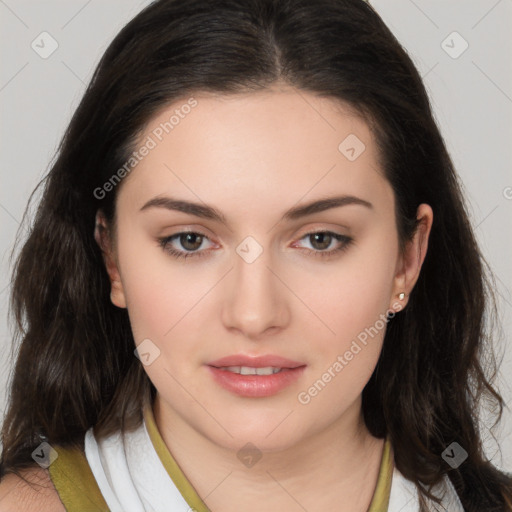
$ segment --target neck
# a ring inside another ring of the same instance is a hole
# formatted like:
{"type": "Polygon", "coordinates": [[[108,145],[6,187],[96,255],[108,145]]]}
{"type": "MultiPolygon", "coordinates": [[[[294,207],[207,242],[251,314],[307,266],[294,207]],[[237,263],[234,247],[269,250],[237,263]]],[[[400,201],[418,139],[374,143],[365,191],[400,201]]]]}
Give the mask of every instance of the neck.
{"type": "Polygon", "coordinates": [[[323,431],[314,433],[295,444],[279,450],[264,451],[255,465],[244,465],[237,456],[238,451],[221,446],[191,427],[171,408],[162,402],[158,393],[153,408],[156,424],[164,442],[188,479],[210,510],[227,512],[243,510],[247,512],[266,510],[284,510],[298,512],[332,509],[342,512],[367,511],[376,485],[384,441],[373,437],[367,429],[362,418],[360,398],[346,410],[342,417],[323,431]]]}

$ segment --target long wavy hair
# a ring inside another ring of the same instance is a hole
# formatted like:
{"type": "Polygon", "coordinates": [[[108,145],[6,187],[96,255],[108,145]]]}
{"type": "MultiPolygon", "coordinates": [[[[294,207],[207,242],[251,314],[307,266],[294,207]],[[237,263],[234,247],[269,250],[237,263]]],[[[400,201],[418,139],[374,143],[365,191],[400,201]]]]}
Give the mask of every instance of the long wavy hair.
{"type": "Polygon", "coordinates": [[[83,447],[85,432],[92,426],[97,437],[141,425],[143,401],[157,392],[134,353],[135,344],[126,310],[115,307],[110,300],[110,282],[99,246],[94,239],[95,215],[100,208],[113,226],[118,187],[106,194],[95,194],[130,158],[139,134],[154,115],[171,102],[203,91],[230,94],[262,90],[279,81],[301,90],[348,103],[369,123],[378,143],[383,170],[396,195],[396,223],[401,250],[416,230],[416,207],[423,202],[432,206],[434,217],[426,258],[406,308],[389,320],[378,365],[363,392],[362,407],[367,428],[375,437],[391,436],[397,470],[418,486],[422,511],[434,485],[447,474],[455,486],[466,510],[503,511],[512,499],[512,478],[492,465],[484,453],[480,423],[480,404],[486,404],[499,422],[504,403],[494,384],[497,366],[493,345],[497,313],[493,274],[477,245],[460,183],[434,118],[422,80],[409,56],[371,6],[361,0],[157,0],[146,7],[121,30],[105,52],[64,135],[50,169],[29,198],[43,185],[43,192],[27,236],[13,266],[9,315],[15,326],[8,406],[3,425],[0,477],[36,465],[30,454],[43,439],[54,445],[83,447]],[[451,442],[458,442],[469,456],[457,469],[450,468],[441,455],[451,442]]]}

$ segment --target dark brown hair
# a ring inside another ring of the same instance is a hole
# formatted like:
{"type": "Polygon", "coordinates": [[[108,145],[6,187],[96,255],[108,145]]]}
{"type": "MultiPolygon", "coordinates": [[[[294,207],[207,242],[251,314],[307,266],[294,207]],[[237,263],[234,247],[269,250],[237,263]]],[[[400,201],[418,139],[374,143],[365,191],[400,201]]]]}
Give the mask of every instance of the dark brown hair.
{"type": "Polygon", "coordinates": [[[377,437],[391,436],[397,469],[420,488],[422,498],[429,495],[429,488],[447,474],[455,485],[466,510],[505,511],[505,497],[512,501],[512,479],[492,466],[484,454],[479,424],[479,404],[489,402],[500,419],[504,403],[492,384],[496,366],[492,344],[496,311],[492,274],[476,243],[459,181],[432,113],[425,87],[409,56],[370,5],[361,0],[161,0],[151,3],[120,31],[104,54],[60,144],[55,162],[39,185],[44,187],[35,218],[14,266],[11,300],[19,346],[10,388],[10,399],[2,430],[3,451],[0,466],[0,476],[35,465],[30,454],[43,438],[51,444],[83,447],[85,431],[94,425],[97,437],[141,425],[143,400],[156,392],[134,352],[135,346],[126,310],[115,307],[110,300],[110,283],[100,250],[93,236],[96,212],[101,208],[112,224],[119,187],[99,198],[95,192],[123,166],[132,152],[138,135],[151,117],[169,103],[201,91],[228,94],[261,90],[279,81],[321,96],[340,100],[356,109],[372,125],[381,153],[381,165],[397,199],[396,219],[401,248],[415,231],[417,205],[427,202],[433,209],[434,219],[425,262],[406,308],[389,321],[378,365],[363,393],[363,414],[370,432],[377,437]],[[454,470],[440,456],[451,442],[457,442],[468,452],[468,458],[454,470]]]}

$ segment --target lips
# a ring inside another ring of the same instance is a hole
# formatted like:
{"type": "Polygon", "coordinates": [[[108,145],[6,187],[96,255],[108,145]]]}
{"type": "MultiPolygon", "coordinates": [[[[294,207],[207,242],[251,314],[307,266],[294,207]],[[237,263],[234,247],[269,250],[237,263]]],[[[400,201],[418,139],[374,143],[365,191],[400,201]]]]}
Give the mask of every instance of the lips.
{"type": "Polygon", "coordinates": [[[268,397],[276,394],[290,386],[299,379],[306,367],[305,364],[275,355],[253,356],[240,354],[224,357],[208,363],[207,367],[215,382],[225,389],[239,396],[255,398],[260,397],[268,397]]]}

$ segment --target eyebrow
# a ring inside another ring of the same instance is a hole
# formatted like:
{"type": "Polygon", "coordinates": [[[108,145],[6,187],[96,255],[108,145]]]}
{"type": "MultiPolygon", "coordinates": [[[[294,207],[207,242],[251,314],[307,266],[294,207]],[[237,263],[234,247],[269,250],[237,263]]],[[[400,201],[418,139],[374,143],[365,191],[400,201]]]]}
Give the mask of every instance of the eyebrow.
{"type": "MultiPolygon", "coordinates": [[[[211,206],[163,196],[159,196],[149,200],[141,207],[140,212],[153,207],[163,208],[169,210],[177,211],[196,216],[201,218],[210,219],[226,225],[227,223],[226,217],[220,212],[211,206]]],[[[360,198],[350,195],[343,195],[334,197],[316,200],[306,204],[293,207],[285,212],[281,219],[289,221],[294,220],[316,213],[325,211],[329,209],[350,205],[360,205],[373,210],[373,205],[369,202],[360,198]]]]}

